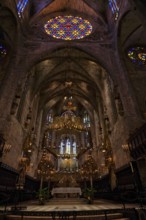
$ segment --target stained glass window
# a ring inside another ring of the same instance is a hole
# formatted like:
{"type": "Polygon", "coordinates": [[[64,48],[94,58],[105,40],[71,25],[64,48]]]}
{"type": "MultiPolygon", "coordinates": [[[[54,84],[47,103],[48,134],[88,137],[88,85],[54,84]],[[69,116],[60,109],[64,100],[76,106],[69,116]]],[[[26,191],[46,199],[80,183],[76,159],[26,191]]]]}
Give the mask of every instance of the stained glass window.
{"type": "Polygon", "coordinates": [[[73,142],[73,146],[72,144],[73,148],[73,154],[76,154],[77,153],[76,150],[77,145],[76,147],[76,142],[73,142]]]}
{"type": "Polygon", "coordinates": [[[19,0],[17,5],[17,9],[19,17],[21,17],[21,15],[23,12],[28,2],[28,0],[19,0]]]}
{"type": "Polygon", "coordinates": [[[66,148],[66,154],[70,154],[71,152],[71,143],[70,139],[67,139],[66,148]]]}
{"type": "Polygon", "coordinates": [[[2,44],[0,44],[0,61],[6,56],[7,52],[7,51],[4,45],[2,44]]]}
{"type": "Polygon", "coordinates": [[[84,112],[83,121],[83,122],[85,125],[85,126],[89,128],[90,126],[90,118],[87,112],[84,112]]]}
{"type": "Polygon", "coordinates": [[[81,39],[91,34],[92,30],[92,26],[89,21],[84,19],[80,17],[68,16],[59,16],[49,20],[44,26],[46,33],[54,38],[58,39],[67,40],[72,40],[81,39]]]}
{"type": "Polygon", "coordinates": [[[129,49],[128,52],[128,56],[133,63],[140,65],[146,65],[146,48],[142,47],[133,47],[129,49]]]}
{"type": "Polygon", "coordinates": [[[52,111],[49,111],[47,115],[46,122],[48,124],[53,123],[53,115],[52,111]]]}
{"type": "Polygon", "coordinates": [[[60,150],[60,154],[63,154],[64,152],[64,145],[63,141],[61,141],[60,150]]]}
{"type": "Polygon", "coordinates": [[[118,18],[119,12],[119,8],[117,2],[117,0],[109,0],[109,7],[110,7],[113,14],[114,16],[115,14],[115,20],[119,19],[118,18]]]}

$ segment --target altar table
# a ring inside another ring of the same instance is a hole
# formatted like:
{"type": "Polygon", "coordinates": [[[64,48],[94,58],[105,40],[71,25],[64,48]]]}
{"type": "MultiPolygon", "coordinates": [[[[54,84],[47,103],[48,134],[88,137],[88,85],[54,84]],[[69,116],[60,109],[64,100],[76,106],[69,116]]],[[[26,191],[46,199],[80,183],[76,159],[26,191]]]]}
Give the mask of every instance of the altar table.
{"type": "Polygon", "coordinates": [[[53,188],[51,192],[52,195],[57,194],[74,194],[75,193],[81,195],[82,194],[81,189],[80,187],[56,187],[58,188],[53,188]]]}

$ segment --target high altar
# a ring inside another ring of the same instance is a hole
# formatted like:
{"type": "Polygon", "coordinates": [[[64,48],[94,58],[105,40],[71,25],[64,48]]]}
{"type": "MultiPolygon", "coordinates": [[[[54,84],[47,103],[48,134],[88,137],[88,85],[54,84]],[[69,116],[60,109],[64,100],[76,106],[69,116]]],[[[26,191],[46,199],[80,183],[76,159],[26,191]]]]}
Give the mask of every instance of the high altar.
{"type": "Polygon", "coordinates": [[[51,192],[52,196],[56,195],[57,194],[64,194],[67,198],[68,196],[68,194],[72,194],[81,195],[82,194],[81,189],[80,187],[55,187],[57,188],[53,188],[51,192]]]}

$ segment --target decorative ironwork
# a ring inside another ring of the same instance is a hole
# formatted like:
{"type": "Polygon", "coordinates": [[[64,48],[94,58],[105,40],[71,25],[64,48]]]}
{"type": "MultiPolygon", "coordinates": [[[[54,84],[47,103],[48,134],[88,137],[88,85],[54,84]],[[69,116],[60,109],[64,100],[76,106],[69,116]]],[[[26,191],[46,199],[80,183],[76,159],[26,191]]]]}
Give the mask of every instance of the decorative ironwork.
{"type": "Polygon", "coordinates": [[[83,123],[81,118],[76,116],[75,115],[72,111],[66,111],[60,116],[54,117],[53,122],[54,123],[49,124],[48,127],[49,129],[60,130],[62,129],[75,130],[83,131],[86,130],[86,126],[83,123]]]}
{"type": "Polygon", "coordinates": [[[93,186],[93,178],[96,178],[98,175],[98,167],[96,162],[90,153],[88,156],[88,158],[84,163],[80,169],[79,172],[81,177],[86,178],[90,180],[90,185],[92,189],[93,186]]]}
{"type": "Polygon", "coordinates": [[[33,128],[30,134],[29,133],[24,142],[24,144],[22,150],[22,156],[19,161],[19,165],[20,167],[18,180],[16,184],[16,188],[19,189],[23,189],[25,183],[25,179],[26,173],[28,169],[30,166],[31,158],[35,143],[35,136],[36,138],[34,131],[34,130],[33,128]]]}

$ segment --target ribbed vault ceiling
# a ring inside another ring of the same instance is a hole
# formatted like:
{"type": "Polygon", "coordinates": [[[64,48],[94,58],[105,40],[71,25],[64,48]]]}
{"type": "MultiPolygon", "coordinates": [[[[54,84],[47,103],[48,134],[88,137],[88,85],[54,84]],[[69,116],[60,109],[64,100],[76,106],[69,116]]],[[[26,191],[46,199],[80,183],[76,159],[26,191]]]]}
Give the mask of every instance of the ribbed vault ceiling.
{"type": "MultiPolygon", "coordinates": [[[[66,96],[73,96],[77,103],[81,103],[80,105],[90,111],[91,108],[96,108],[95,99],[102,96],[102,91],[104,75],[105,75],[102,67],[93,61],[91,57],[85,53],[82,52],[76,49],[70,48],[63,48],[62,50],[56,51],[52,54],[52,58],[46,60],[39,63],[35,66],[35,83],[33,92],[35,96],[38,92],[41,96],[40,104],[40,108],[51,108],[59,104],[61,104],[61,100],[66,96]],[[71,86],[68,87],[66,84],[67,82],[71,82],[71,86]]],[[[60,109],[59,107],[55,107],[56,109],[60,109]]]]}
{"type": "MultiPolygon", "coordinates": [[[[98,98],[102,98],[103,86],[103,79],[105,75],[102,67],[94,61],[93,57],[90,56],[86,53],[72,47],[72,42],[69,43],[64,41],[64,44],[61,49],[57,49],[57,44],[54,52],[49,53],[49,58],[39,63],[35,66],[35,83],[33,91],[34,95],[39,94],[41,95],[40,104],[40,109],[43,108],[47,111],[47,109],[54,108],[59,110],[64,96],[69,95],[74,97],[76,103],[78,103],[79,108],[86,108],[88,112],[91,112],[91,108],[97,110],[97,104],[98,98]],[[72,84],[70,88],[66,88],[66,81],[70,81],[72,84]]],[[[103,16],[103,6],[103,1],[86,1],[82,0],[78,1],[74,0],[55,0],[53,1],[49,0],[44,1],[32,1],[32,15],[29,21],[29,28],[26,34],[27,38],[35,40],[38,38],[44,41],[50,40],[49,36],[44,32],[43,26],[50,18],[61,15],[72,15],[79,16],[88,20],[89,20],[93,27],[93,32],[90,36],[94,35],[94,38],[99,41],[107,42],[109,33],[106,31],[108,30],[107,25],[103,16]]],[[[54,38],[54,43],[52,40],[52,45],[57,41],[54,38]]],[[[88,48],[88,37],[86,40],[88,48]]]]}
{"type": "MultiPolygon", "coordinates": [[[[108,53],[112,47],[115,36],[112,32],[113,31],[109,24],[106,8],[107,6],[107,1],[99,0],[89,1],[91,0],[30,0],[25,10],[25,16],[20,19],[18,16],[14,2],[8,5],[8,1],[1,1],[3,6],[1,19],[2,17],[3,21],[4,31],[10,35],[9,38],[14,38],[14,30],[16,30],[20,28],[22,32],[20,38],[22,43],[14,46],[22,47],[24,51],[18,51],[20,54],[24,52],[25,56],[29,53],[30,60],[34,61],[30,65],[34,70],[34,76],[35,82],[33,86],[33,97],[39,94],[41,97],[39,106],[47,111],[47,109],[54,107],[58,109],[64,96],[68,93],[73,96],[78,104],[90,111],[92,108],[96,110],[98,101],[102,101],[104,94],[104,80],[108,74],[112,75],[112,71],[107,74],[108,68],[108,59],[110,55],[108,53]],[[49,19],[61,15],[66,15],[79,16],[89,20],[93,27],[93,32],[90,36],[80,40],[67,42],[62,40],[57,40],[49,37],[45,32],[44,25],[49,19]],[[65,82],[67,81],[72,82],[71,88],[67,88],[65,82]],[[11,19],[12,13],[17,20],[17,29],[16,29],[16,21],[13,17],[9,22],[8,18],[11,19]],[[106,72],[103,66],[104,62],[107,70],[106,72]],[[9,6],[12,10],[5,10],[9,6]],[[88,54],[82,51],[90,52],[88,54]],[[10,28],[10,25],[15,28],[10,28]],[[95,52],[92,54],[92,49],[95,52]]],[[[125,22],[121,24],[119,32],[120,36],[120,43],[122,44],[123,52],[125,52],[125,46],[133,29],[140,30],[140,21],[133,22],[134,17],[133,14],[129,13],[125,22]]]]}

